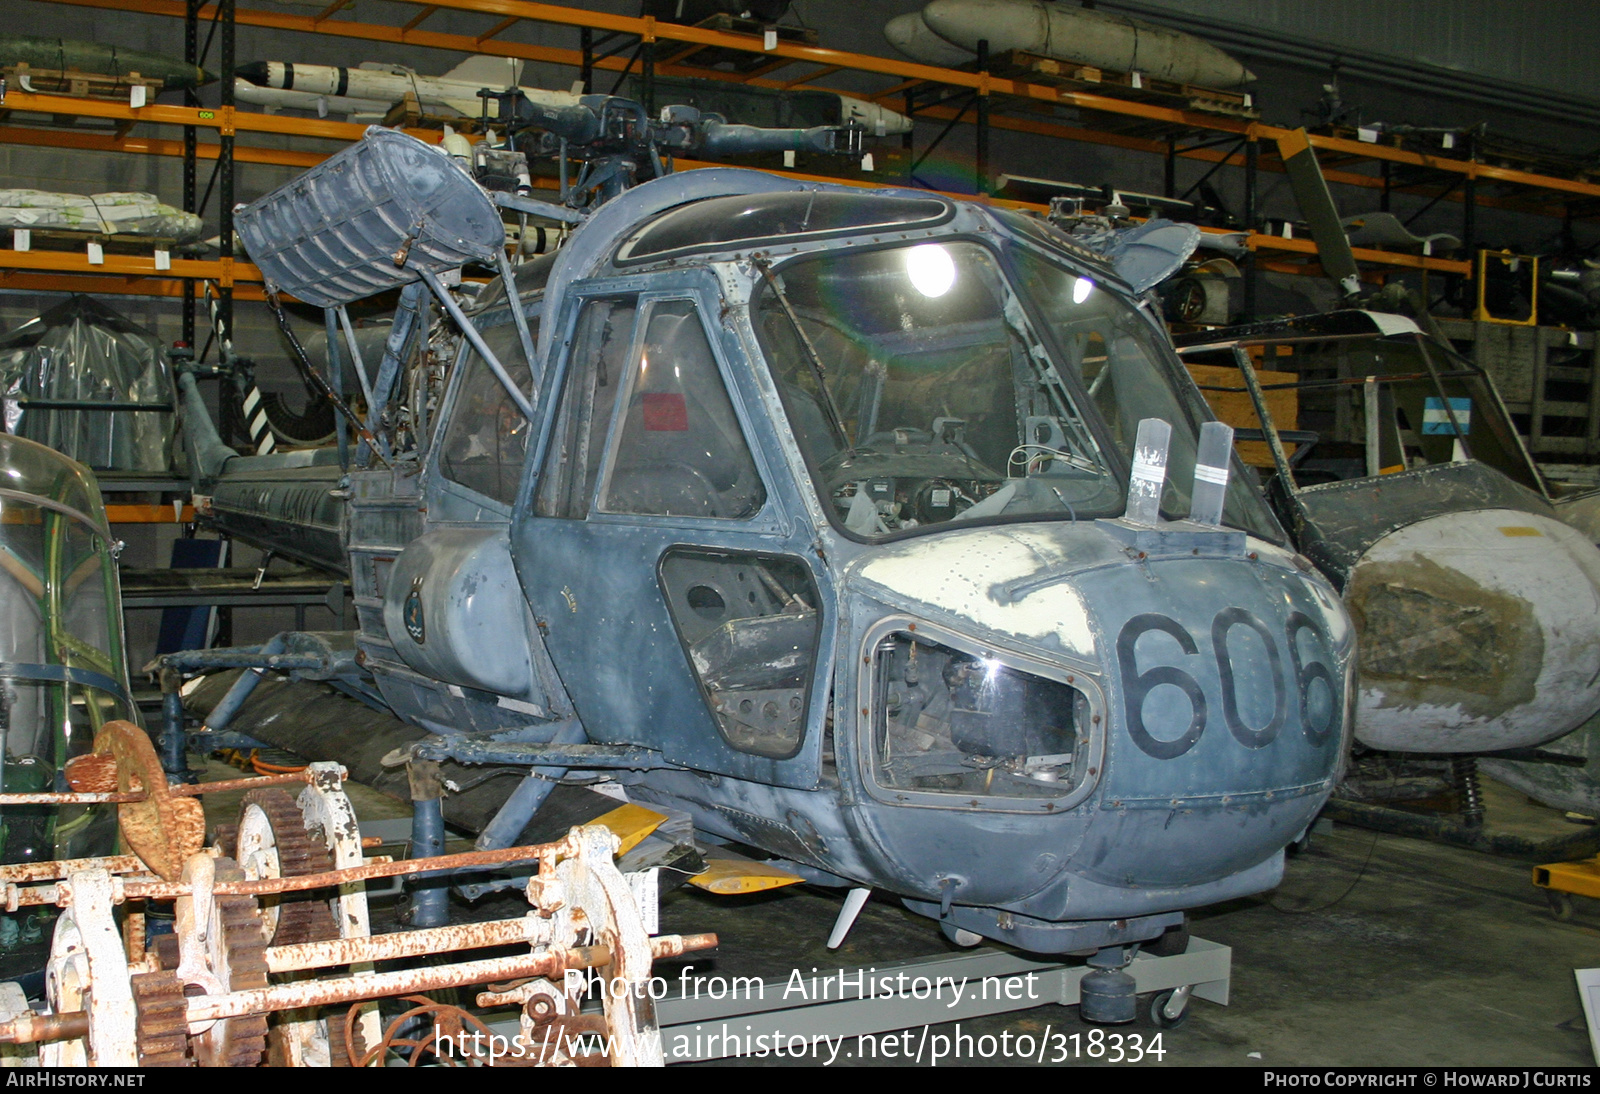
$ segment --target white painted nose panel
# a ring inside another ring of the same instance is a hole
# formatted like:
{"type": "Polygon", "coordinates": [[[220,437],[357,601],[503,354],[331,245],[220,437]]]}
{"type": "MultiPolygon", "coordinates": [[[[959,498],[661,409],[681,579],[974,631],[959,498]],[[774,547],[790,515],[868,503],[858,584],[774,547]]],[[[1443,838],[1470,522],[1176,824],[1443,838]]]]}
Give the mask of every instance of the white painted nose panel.
{"type": "Polygon", "coordinates": [[[1538,745],[1570,731],[1600,709],[1600,551],[1580,533],[1552,519],[1500,509],[1440,515],[1397,530],[1372,545],[1354,569],[1344,595],[1358,631],[1359,689],[1355,734],[1362,743],[1379,749],[1422,752],[1486,751],[1538,745]]]}

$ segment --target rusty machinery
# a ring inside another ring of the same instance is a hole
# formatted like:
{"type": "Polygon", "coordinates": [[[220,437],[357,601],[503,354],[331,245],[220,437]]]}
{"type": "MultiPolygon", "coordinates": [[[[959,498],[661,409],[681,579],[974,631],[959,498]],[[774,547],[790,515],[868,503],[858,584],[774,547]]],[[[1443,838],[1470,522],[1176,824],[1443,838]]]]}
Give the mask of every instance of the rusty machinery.
{"type": "Polygon", "coordinates": [[[168,786],[148,736],[131,722],[113,721],[96,736],[94,752],[71,762],[66,771],[70,794],[0,795],[0,805],[115,803],[128,855],[0,866],[0,897],[8,910],[49,904],[60,908],[45,975],[47,1009],[35,1014],[12,984],[0,993],[0,1045],[48,1066],[382,1065],[391,1049],[410,1049],[410,1063],[439,1053],[486,1064],[484,1024],[467,1010],[421,996],[422,992],[482,985],[478,1006],[521,1007],[522,1041],[504,1063],[661,1064],[662,1056],[648,984],[653,960],[715,945],[713,935],[651,936],[645,925],[656,895],[649,875],[623,875],[613,863],[618,837],[601,826],[575,828],[562,840],[543,845],[406,860],[367,856],[338,764],[314,763],[303,772],[190,786],[168,786]],[[526,891],[532,910],[523,917],[372,935],[364,886],[367,880],[495,865],[538,863],[526,891]],[[214,846],[204,847],[199,793],[245,789],[238,825],[219,826],[214,846]],[[170,901],[174,931],[146,934],[146,911],[170,901]],[[380,1021],[377,999],[407,997],[413,1007],[386,1025],[380,1021]],[[604,1013],[580,1013],[587,983],[602,979],[604,1013]],[[379,972],[376,963],[439,955],[452,959],[379,972]],[[491,947],[502,954],[473,960],[458,955],[491,947]]]}

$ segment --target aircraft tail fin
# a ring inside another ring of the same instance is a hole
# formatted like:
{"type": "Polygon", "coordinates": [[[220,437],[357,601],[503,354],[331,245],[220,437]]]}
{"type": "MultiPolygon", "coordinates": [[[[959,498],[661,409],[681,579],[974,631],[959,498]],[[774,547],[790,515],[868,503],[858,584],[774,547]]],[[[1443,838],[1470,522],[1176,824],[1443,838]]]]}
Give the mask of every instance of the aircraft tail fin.
{"type": "Polygon", "coordinates": [[[443,79],[467,82],[474,82],[497,89],[517,86],[524,63],[519,59],[485,55],[479,55],[470,58],[443,75],[443,79]]]}

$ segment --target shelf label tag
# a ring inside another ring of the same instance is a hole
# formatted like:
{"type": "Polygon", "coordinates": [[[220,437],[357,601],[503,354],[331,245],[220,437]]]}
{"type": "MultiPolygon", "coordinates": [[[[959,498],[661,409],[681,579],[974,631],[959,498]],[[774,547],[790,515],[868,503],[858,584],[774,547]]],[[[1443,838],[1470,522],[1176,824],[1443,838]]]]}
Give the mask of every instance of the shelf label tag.
{"type": "Polygon", "coordinates": [[[783,151],[783,166],[786,168],[794,168],[796,165],[796,154],[793,149],[783,151]]]}
{"type": "Polygon", "coordinates": [[[864,172],[874,172],[874,159],[872,153],[867,153],[862,157],[861,164],[861,170],[864,172]]]}
{"type": "Polygon", "coordinates": [[[778,35],[776,30],[768,30],[764,31],[763,42],[763,50],[770,51],[775,49],[778,43],[778,35]]]}
{"type": "Polygon", "coordinates": [[[13,249],[20,252],[25,252],[31,250],[31,230],[22,228],[13,229],[13,249]]]}
{"type": "Polygon", "coordinates": [[[104,263],[103,246],[97,242],[89,242],[87,245],[87,257],[89,265],[99,265],[104,263]]]}
{"type": "Polygon", "coordinates": [[[157,249],[154,253],[155,268],[159,271],[169,271],[171,268],[171,263],[170,252],[165,249],[157,249]]]}
{"type": "Polygon", "coordinates": [[[134,84],[130,89],[129,107],[135,109],[140,108],[146,105],[147,99],[147,87],[143,84],[134,84]]]}

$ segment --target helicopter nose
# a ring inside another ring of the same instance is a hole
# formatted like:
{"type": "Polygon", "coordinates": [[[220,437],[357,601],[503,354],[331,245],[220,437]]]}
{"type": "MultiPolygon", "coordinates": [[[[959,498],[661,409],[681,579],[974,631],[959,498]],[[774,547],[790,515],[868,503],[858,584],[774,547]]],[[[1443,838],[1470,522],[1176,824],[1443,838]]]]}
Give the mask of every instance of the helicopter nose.
{"type": "Polygon", "coordinates": [[[1503,508],[1434,516],[1393,531],[1368,549],[1352,571],[1344,595],[1358,634],[1358,703],[1355,722],[1356,739],[1373,748],[1415,752],[1471,752],[1535,746],[1567,733],[1600,709],[1600,551],[1577,531],[1548,518],[1503,508]]]}

